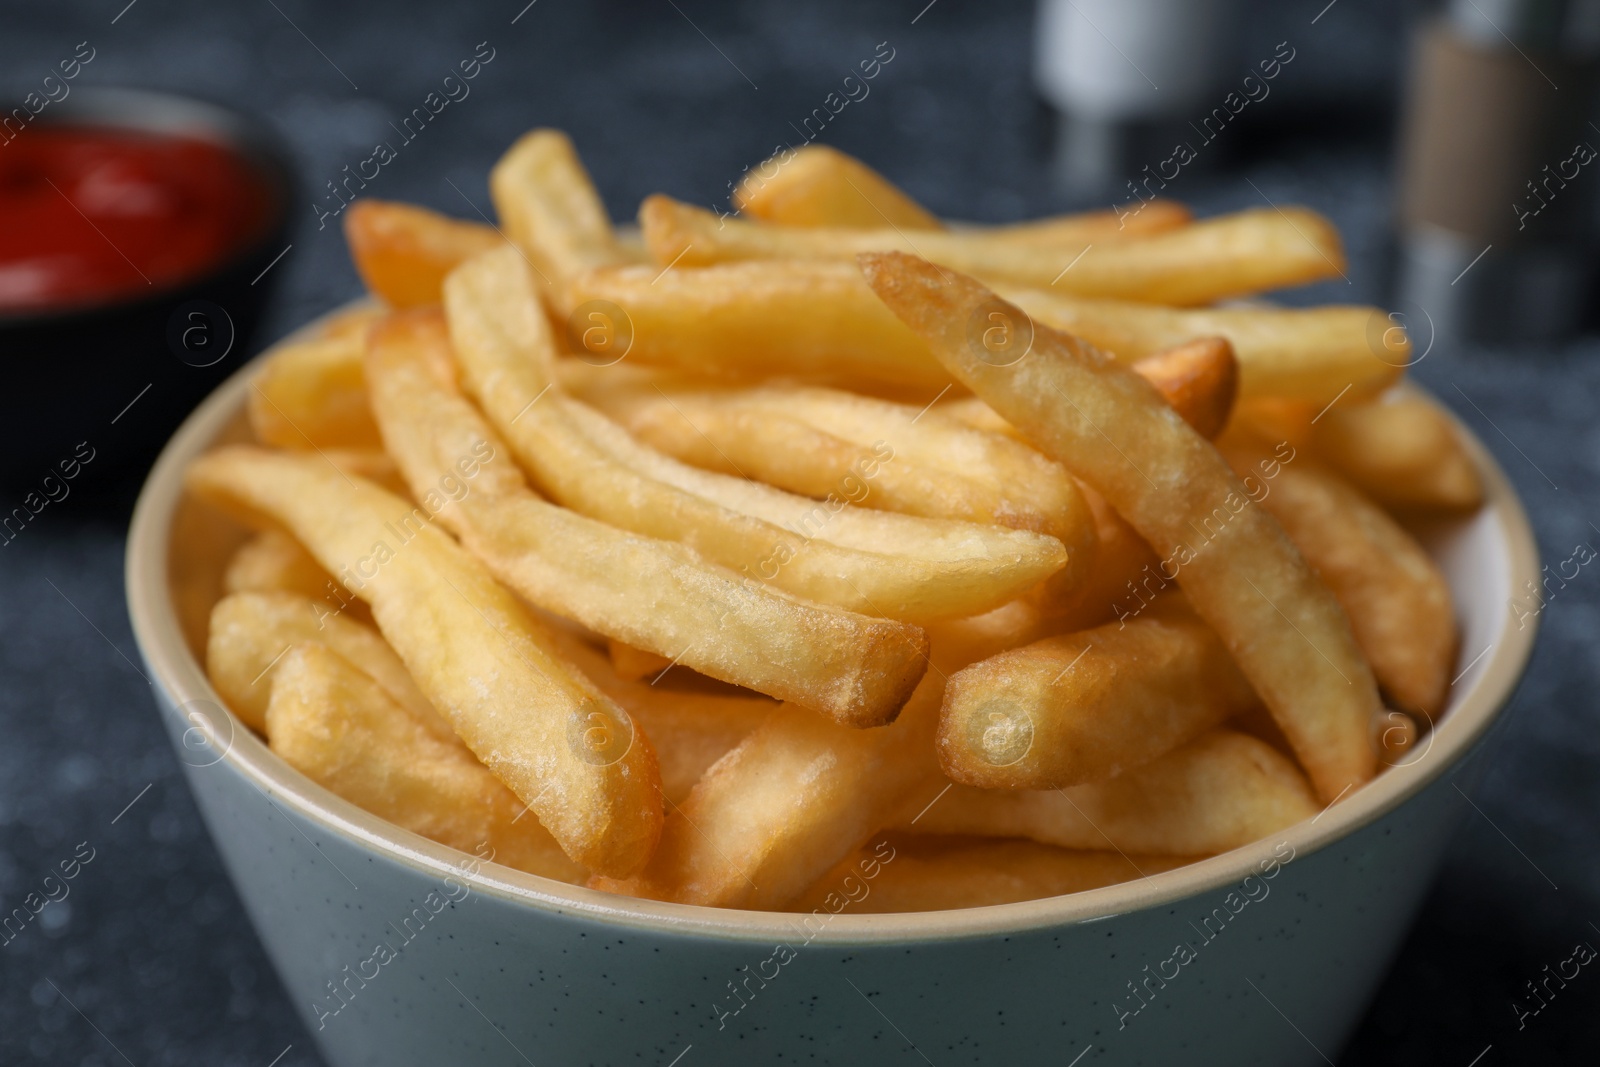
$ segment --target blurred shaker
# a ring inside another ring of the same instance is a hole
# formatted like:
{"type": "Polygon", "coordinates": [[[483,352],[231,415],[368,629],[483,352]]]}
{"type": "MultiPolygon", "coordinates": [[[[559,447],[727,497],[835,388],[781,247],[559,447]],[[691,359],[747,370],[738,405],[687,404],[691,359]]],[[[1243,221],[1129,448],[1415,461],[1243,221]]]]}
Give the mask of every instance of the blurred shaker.
{"type": "Polygon", "coordinates": [[[1596,53],[1600,50],[1600,0],[1452,0],[1442,16],[1423,23],[1416,37],[1401,132],[1395,303],[1415,335],[1426,331],[1435,343],[1557,339],[1578,329],[1593,282],[1595,189],[1599,188],[1600,130],[1590,123],[1596,53]]]}
{"type": "Polygon", "coordinates": [[[1210,105],[1231,52],[1231,39],[1223,32],[1237,6],[1236,0],[1040,0],[1036,40],[1035,77],[1038,90],[1060,115],[1054,165],[1058,182],[1066,191],[1083,194],[1115,193],[1153,152],[1166,153],[1179,136],[1193,136],[1185,120],[1210,105]]]}

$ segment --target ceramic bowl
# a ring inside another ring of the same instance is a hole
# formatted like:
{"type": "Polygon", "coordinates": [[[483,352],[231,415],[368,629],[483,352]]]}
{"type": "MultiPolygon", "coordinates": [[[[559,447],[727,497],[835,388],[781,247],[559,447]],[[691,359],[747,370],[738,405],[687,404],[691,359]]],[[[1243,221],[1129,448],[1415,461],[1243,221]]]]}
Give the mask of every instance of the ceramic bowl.
{"type": "Polygon", "coordinates": [[[462,1064],[710,1065],[767,1063],[1106,1064],[1236,1063],[1286,1065],[1331,1062],[1364,1010],[1437,871],[1447,842],[1493,749],[1488,740],[1529,657],[1535,633],[1507,605],[1540,570],[1529,524],[1504,475],[1478,441],[1467,438],[1487,488],[1487,504],[1477,515],[1423,533],[1454,588],[1463,639],[1449,710],[1408,760],[1317,817],[1249,846],[1162,874],[1076,895],[960,911],[891,915],[842,913],[803,924],[799,915],[711,909],[615,897],[481,862],[386,823],[303,778],[222,708],[197,655],[224,559],[243,535],[183,497],[184,467],[216,442],[240,435],[249,367],[213,394],[174,436],[144,485],[127,544],[127,592],[133,624],[167,726],[207,825],[282,982],[327,1060],[338,1067],[462,1064]]]}

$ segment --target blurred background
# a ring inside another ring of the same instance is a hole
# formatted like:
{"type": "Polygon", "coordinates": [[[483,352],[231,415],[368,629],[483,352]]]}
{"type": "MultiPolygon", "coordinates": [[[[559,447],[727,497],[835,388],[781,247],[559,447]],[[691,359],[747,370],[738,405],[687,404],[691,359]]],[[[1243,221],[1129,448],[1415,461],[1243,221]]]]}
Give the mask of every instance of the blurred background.
{"type": "MultiPolygon", "coordinates": [[[[1433,5],[1365,0],[1099,0],[774,3],[513,1],[469,5],[99,0],[71,6],[7,3],[0,13],[0,110],[14,114],[76,55],[67,94],[124,86],[197,96],[248,112],[288,162],[290,215],[234,284],[242,305],[205,298],[206,330],[238,333],[209,365],[171,335],[172,307],[96,345],[160,343],[177,377],[148,396],[109,392],[104,413],[46,402],[119,374],[115,351],[76,363],[0,315],[0,435],[36,425],[95,451],[69,488],[0,542],[0,914],[10,912],[56,859],[84,841],[95,853],[64,899],[0,948],[0,1063],[299,1065],[319,1062],[229,888],[162,733],[125,619],[121,554],[129,507],[150,454],[206,374],[224,376],[272,340],[361,292],[330,209],[330,191],[464,56],[493,54],[469,88],[369,182],[369,193],[471,218],[488,209],[487,170],[515,136],[536,124],[567,129],[617,219],[655,190],[720,211],[744,169],[807,137],[800,127],[865,57],[893,53],[867,91],[830,116],[818,139],[862,158],[941,216],[1000,223],[1063,210],[1133,205],[1153,189],[1207,214],[1269,204],[1307,204],[1338,224],[1350,255],[1348,278],[1282,294],[1285,303],[1363,302],[1393,307],[1422,354],[1412,371],[1497,453],[1528,505],[1546,559],[1565,559],[1600,535],[1593,491],[1600,464],[1600,345],[1593,336],[1597,119],[1592,80],[1600,4],[1475,0],[1433,5]]],[[[1487,781],[1451,849],[1448,865],[1340,1064],[1580,1063],[1600,1044],[1600,979],[1586,973],[1521,1028],[1511,1002],[1580,941],[1600,946],[1600,728],[1599,577],[1586,570],[1562,586],[1541,615],[1542,638],[1487,781]]],[[[49,466],[7,461],[0,512],[22,502],[49,466]]]]}

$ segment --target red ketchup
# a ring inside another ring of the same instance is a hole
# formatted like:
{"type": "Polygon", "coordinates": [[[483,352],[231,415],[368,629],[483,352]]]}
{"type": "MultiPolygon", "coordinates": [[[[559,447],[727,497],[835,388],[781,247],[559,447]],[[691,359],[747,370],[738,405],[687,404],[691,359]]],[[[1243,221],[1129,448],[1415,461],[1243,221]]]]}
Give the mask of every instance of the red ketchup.
{"type": "Polygon", "coordinates": [[[34,128],[0,146],[0,312],[39,311],[112,302],[157,292],[207,271],[261,233],[272,208],[272,192],[249,163],[231,150],[201,139],[107,128],[34,128]]]}

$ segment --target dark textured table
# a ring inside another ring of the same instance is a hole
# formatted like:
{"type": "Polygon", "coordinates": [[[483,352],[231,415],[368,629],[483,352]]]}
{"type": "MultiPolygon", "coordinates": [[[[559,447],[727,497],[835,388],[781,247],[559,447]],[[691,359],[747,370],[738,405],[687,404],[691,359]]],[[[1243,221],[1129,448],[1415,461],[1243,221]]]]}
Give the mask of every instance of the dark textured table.
{"type": "MultiPolygon", "coordinates": [[[[1051,193],[1047,162],[1049,122],[1029,88],[1031,8],[962,2],[832,3],[539,3],[328,5],[276,0],[230,5],[111,0],[74,6],[9,3],[0,12],[0,85],[7,110],[81,40],[97,50],[80,83],[165,88],[213,97],[265,115],[294,146],[309,195],[356,162],[482,41],[494,52],[466,99],[453,103],[374,180],[368,192],[470,216],[487,205],[486,170],[514,136],[535,124],[570,130],[616,216],[627,217],[644,194],[659,189],[698,204],[724,204],[729,182],[768,154],[881,41],[895,50],[869,94],[834,118],[824,140],[868,158],[941,214],[1004,221],[1074,206],[1051,193]]],[[[162,732],[130,634],[122,594],[122,548],[132,481],[88,469],[76,497],[46,510],[0,553],[0,913],[7,913],[64,861],[78,861],[66,896],[0,947],[0,1063],[286,1066],[319,1063],[224,875],[162,732]]],[[[1593,1063],[1600,1043],[1600,977],[1585,971],[1519,1030],[1511,1001],[1580,940],[1600,945],[1600,717],[1592,698],[1600,678],[1600,572],[1587,567],[1548,603],[1539,648],[1489,776],[1414,930],[1340,1064],[1593,1063]]],[[[1293,301],[1376,300],[1390,193],[1388,120],[1403,52],[1403,25],[1388,5],[1345,0],[1310,24],[1321,4],[1257,4],[1241,33],[1243,58],[1290,40],[1297,53],[1267,101],[1227,132],[1212,170],[1185,174],[1173,192],[1208,213],[1271,200],[1307,203],[1336,219],[1351,245],[1351,281],[1293,293],[1293,301]]],[[[1600,345],[1588,341],[1554,350],[1433,351],[1415,371],[1495,450],[1526,500],[1547,559],[1600,537],[1591,494],[1600,465],[1600,345]]],[[[258,344],[359,292],[337,232],[307,208],[282,271],[280,299],[258,344]]]]}

